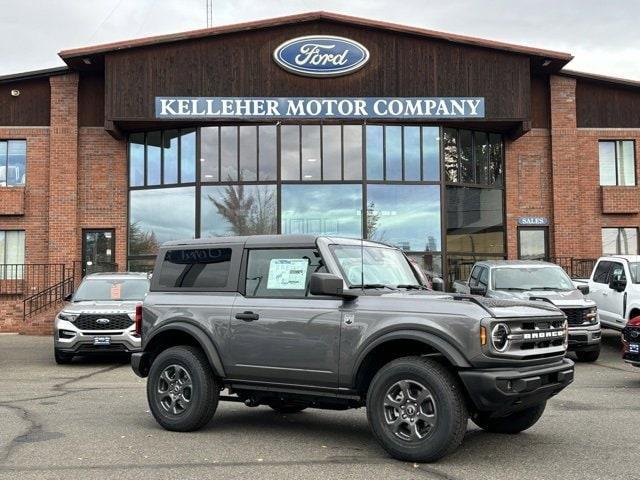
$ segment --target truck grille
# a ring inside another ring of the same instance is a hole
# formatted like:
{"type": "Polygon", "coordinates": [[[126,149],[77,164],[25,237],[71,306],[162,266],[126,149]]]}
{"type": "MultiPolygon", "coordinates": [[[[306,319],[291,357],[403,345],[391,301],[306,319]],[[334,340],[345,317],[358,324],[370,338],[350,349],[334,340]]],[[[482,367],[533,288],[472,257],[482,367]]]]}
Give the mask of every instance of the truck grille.
{"type": "Polygon", "coordinates": [[[591,308],[562,308],[563,313],[567,316],[567,319],[569,326],[576,326],[581,325],[585,323],[590,323],[587,317],[587,315],[591,308]]]}
{"type": "Polygon", "coordinates": [[[128,314],[80,314],[75,321],[74,324],[79,330],[89,330],[93,331],[98,330],[123,330],[131,326],[133,322],[128,314]],[[109,320],[105,323],[102,319],[109,320]]]}
{"type": "Polygon", "coordinates": [[[493,319],[490,332],[493,332],[496,325],[503,324],[507,325],[509,330],[507,344],[504,349],[497,351],[497,355],[515,357],[527,359],[557,356],[565,353],[565,341],[567,334],[565,319],[561,317],[551,317],[553,318],[500,319],[493,319]]]}
{"type": "Polygon", "coordinates": [[[640,343],[640,326],[626,326],[622,331],[622,335],[625,340],[630,343],[640,343]]]}

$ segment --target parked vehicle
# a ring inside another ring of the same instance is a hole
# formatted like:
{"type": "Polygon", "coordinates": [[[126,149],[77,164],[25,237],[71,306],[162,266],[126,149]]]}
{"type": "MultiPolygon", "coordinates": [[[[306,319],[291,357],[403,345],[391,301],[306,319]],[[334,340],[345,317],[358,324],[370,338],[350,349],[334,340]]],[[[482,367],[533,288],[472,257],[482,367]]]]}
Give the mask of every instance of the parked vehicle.
{"type": "Polygon", "coordinates": [[[631,319],[622,331],[623,357],[624,361],[639,368],[640,366],[640,316],[631,319]]]}
{"type": "Polygon", "coordinates": [[[601,331],[595,302],[584,297],[583,293],[588,293],[588,286],[584,285],[577,288],[562,268],[554,264],[540,261],[514,260],[490,260],[476,263],[472,269],[468,280],[454,282],[454,290],[459,293],[482,295],[490,298],[541,301],[549,303],[561,309],[568,319],[569,341],[568,349],[575,352],[578,360],[592,362],[598,359],[600,351],[601,331]]]}
{"type": "Polygon", "coordinates": [[[132,353],[140,350],[141,346],[140,338],[136,335],[134,322],[135,308],[143,299],[149,288],[149,279],[146,273],[95,273],[85,277],[76,292],[68,298],[69,302],[56,317],[54,325],[54,357],[58,364],[69,364],[75,355],[102,353],[132,353]]]}
{"type": "Polygon", "coordinates": [[[640,256],[634,255],[616,255],[599,258],[588,280],[575,280],[576,285],[588,285],[589,291],[588,297],[596,303],[598,307],[599,316],[602,326],[622,331],[629,319],[640,315],[640,256]]]}
{"type": "Polygon", "coordinates": [[[401,250],[374,242],[321,236],[254,236],[204,239],[166,243],[160,249],[149,292],[139,310],[137,327],[142,337],[143,351],[132,355],[133,371],[147,380],[147,396],[151,412],[161,426],[171,431],[193,431],[210,421],[220,400],[241,402],[250,407],[266,405],[278,412],[293,414],[306,408],[343,409],[367,406],[367,416],[375,437],[392,456],[407,461],[433,461],[455,450],[464,437],[468,415],[478,426],[493,432],[516,433],[533,426],[544,412],[546,401],[573,381],[573,362],[565,357],[567,338],[566,318],[555,307],[541,303],[485,300],[428,291],[401,250]]]}

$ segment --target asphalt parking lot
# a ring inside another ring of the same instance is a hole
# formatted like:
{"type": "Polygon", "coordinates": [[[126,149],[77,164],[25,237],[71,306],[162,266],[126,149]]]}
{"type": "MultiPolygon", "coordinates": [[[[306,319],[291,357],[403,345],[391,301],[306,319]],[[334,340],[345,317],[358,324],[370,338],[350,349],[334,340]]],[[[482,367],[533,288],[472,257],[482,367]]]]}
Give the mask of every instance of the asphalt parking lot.
{"type": "Polygon", "coordinates": [[[636,479],[640,477],[640,370],[624,364],[620,358],[619,334],[605,330],[603,352],[597,364],[578,364],[575,383],[550,402],[541,421],[528,431],[514,437],[483,432],[470,423],[463,445],[452,455],[434,464],[401,463],[388,457],[371,436],[363,409],[340,412],[309,410],[293,415],[279,415],[267,407],[250,408],[234,403],[221,403],[212,423],[199,432],[185,434],[163,431],[154,421],[147,409],[144,381],[133,374],[125,359],[112,363],[101,359],[77,359],[71,366],[57,366],[52,359],[52,339],[0,334],[0,479],[62,478],[69,479],[84,478],[243,478],[266,479],[286,478],[323,479],[335,478],[366,479],[377,478],[420,479],[636,479]]]}

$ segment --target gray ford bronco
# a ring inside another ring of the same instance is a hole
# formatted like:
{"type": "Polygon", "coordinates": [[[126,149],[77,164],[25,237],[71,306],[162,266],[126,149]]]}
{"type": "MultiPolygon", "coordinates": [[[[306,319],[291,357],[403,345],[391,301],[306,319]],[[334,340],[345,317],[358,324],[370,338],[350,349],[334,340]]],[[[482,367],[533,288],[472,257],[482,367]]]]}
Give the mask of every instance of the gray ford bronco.
{"type": "Polygon", "coordinates": [[[394,458],[410,461],[433,461],[453,451],[462,442],[469,416],[479,427],[492,432],[517,433],[534,425],[543,413],[547,400],[573,381],[573,362],[565,357],[567,342],[567,318],[556,307],[539,302],[498,300],[428,291],[418,273],[400,249],[373,242],[323,236],[253,236],[205,239],[166,243],[160,248],[149,293],[136,314],[136,328],[142,339],[142,351],[131,356],[134,373],[147,378],[147,397],[152,414],[164,428],[176,431],[194,431],[209,422],[221,400],[241,402],[250,407],[266,405],[278,412],[292,414],[308,408],[343,409],[365,407],[373,435],[394,458]]]}

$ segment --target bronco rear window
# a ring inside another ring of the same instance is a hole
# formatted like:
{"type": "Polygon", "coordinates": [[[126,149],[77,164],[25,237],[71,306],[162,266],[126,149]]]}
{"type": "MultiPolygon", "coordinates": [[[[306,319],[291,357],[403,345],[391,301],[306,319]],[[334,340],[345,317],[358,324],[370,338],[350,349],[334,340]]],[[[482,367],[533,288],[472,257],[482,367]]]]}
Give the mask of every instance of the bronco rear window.
{"type": "Polygon", "coordinates": [[[232,248],[195,248],[191,249],[170,250],[165,253],[158,279],[158,286],[172,289],[181,288],[210,289],[221,288],[227,286],[231,262],[232,248]]]}

